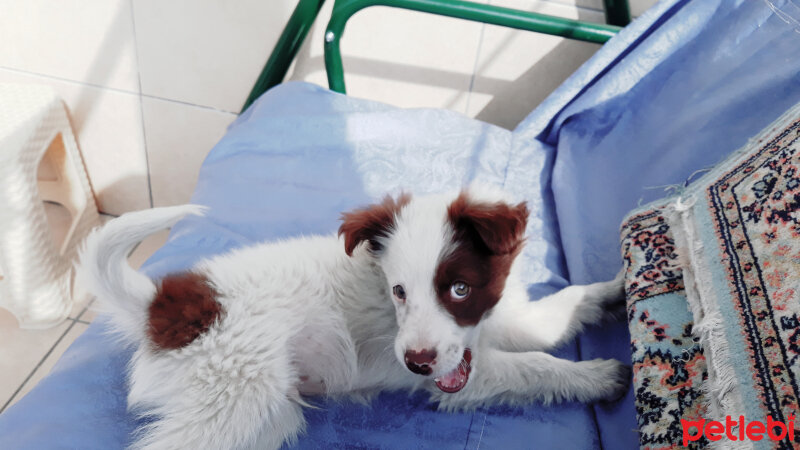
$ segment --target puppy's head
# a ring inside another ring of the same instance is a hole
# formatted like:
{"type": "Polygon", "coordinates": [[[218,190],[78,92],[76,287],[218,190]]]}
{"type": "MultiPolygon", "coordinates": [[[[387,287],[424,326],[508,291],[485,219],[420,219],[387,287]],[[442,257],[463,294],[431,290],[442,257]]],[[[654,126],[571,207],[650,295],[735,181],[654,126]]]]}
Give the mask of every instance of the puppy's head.
{"type": "Polygon", "coordinates": [[[339,232],[344,238],[346,253],[351,256],[358,252],[368,252],[376,258],[386,277],[388,294],[393,300],[399,329],[394,348],[398,360],[414,373],[433,377],[438,388],[445,392],[457,392],[467,384],[471,369],[472,350],[476,347],[481,320],[486,317],[501,298],[513,262],[524,244],[524,235],[528,214],[525,203],[509,204],[499,194],[472,189],[456,195],[439,195],[412,198],[404,194],[396,200],[388,197],[381,203],[345,214],[339,232]]]}

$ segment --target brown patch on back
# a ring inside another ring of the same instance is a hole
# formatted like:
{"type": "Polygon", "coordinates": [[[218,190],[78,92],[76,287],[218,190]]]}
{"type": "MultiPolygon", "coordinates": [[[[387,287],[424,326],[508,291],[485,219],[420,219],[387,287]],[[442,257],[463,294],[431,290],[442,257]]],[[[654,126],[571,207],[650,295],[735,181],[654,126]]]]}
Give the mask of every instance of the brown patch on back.
{"type": "Polygon", "coordinates": [[[368,241],[372,252],[381,251],[381,245],[378,238],[388,236],[395,224],[395,216],[411,199],[410,194],[401,194],[396,201],[390,196],[386,196],[381,203],[342,214],[343,222],[339,229],[338,234],[345,237],[345,250],[348,256],[352,256],[354,250],[362,241],[368,241]]]}
{"type": "Polygon", "coordinates": [[[463,191],[448,209],[448,219],[455,231],[454,242],[457,248],[440,263],[435,276],[434,283],[439,301],[461,326],[475,326],[485,314],[495,306],[501,297],[512,263],[521,250],[525,242],[524,233],[527,222],[528,210],[525,202],[514,205],[510,205],[501,202],[491,203],[474,202],[463,191]],[[470,285],[470,295],[463,301],[454,301],[450,295],[450,287],[457,281],[462,281],[470,285]]]}
{"type": "Polygon", "coordinates": [[[192,272],[187,272],[167,276],[161,280],[156,296],[149,308],[149,318],[148,335],[156,348],[167,350],[178,349],[186,346],[207,330],[217,319],[221,313],[221,306],[216,300],[217,294],[206,276],[192,272]]]}

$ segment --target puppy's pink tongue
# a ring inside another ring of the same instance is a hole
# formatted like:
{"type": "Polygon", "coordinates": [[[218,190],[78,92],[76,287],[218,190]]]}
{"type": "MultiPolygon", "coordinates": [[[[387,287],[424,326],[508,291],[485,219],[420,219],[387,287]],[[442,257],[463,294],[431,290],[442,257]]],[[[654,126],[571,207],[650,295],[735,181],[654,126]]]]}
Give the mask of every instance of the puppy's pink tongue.
{"type": "Polygon", "coordinates": [[[435,379],[435,383],[438,388],[444,392],[449,393],[454,393],[459,391],[465,387],[468,381],[471,370],[471,351],[467,347],[464,351],[462,359],[458,366],[452,371],[435,379]]]}

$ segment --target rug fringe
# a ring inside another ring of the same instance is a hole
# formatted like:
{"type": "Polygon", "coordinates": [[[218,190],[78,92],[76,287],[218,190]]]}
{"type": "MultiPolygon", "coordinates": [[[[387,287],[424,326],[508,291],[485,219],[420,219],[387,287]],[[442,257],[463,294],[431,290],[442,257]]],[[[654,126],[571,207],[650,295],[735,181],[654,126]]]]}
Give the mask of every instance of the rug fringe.
{"type": "MultiPolygon", "coordinates": [[[[703,242],[695,231],[693,207],[696,199],[691,195],[684,198],[679,198],[667,207],[667,220],[674,224],[677,254],[685,253],[686,257],[679,257],[678,261],[681,265],[688,304],[694,320],[692,334],[699,338],[707,363],[708,377],[701,387],[705,397],[710,420],[715,420],[725,423],[725,415],[738,416],[742,409],[742,403],[735,390],[738,381],[731,360],[730,351],[725,333],[723,316],[719,310],[714,290],[710,280],[711,274],[705,263],[703,242]]],[[[710,443],[709,449],[753,449],[753,444],[749,441],[735,441],[722,440],[710,443]]]]}

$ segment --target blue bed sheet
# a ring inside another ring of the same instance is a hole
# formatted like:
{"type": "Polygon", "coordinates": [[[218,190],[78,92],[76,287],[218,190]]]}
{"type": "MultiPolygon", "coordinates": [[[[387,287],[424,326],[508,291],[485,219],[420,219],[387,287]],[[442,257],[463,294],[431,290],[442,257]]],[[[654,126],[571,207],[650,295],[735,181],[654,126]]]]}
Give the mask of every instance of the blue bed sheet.
{"type": "MultiPolygon", "coordinates": [[[[303,83],[288,83],[269,92],[235,122],[205,161],[193,202],[212,206],[208,217],[186,219],[173,228],[168,243],[147,262],[145,272],[154,277],[190,266],[196,259],[260,240],[335,230],[339,212],[404,188],[415,192],[436,191],[475,180],[498,184],[530,203],[534,212],[528,231],[532,238],[523,255],[532,299],[573,284],[611,278],[620,266],[617,227],[626,210],[664,194],[653,186],[683,182],[696,170],[720,160],[800,98],[798,45],[790,3],[728,0],[662,1],[614,38],[512,132],[439,110],[403,110],[372,102],[349,98],[303,83]]],[[[625,449],[639,446],[631,392],[616,404],[482,408],[472,413],[439,414],[423,394],[387,393],[370,406],[321,402],[322,409],[307,411],[309,427],[298,448],[460,448],[625,449]]],[[[103,335],[103,321],[98,321],[70,347],[50,374],[31,393],[0,416],[0,449],[65,448],[97,449],[120,448],[128,443],[137,421],[125,411],[124,366],[130,354],[103,335]]],[[[558,352],[569,358],[615,357],[629,361],[629,337],[623,322],[593,329],[558,352]]]]}
{"type": "MultiPolygon", "coordinates": [[[[572,283],[580,284],[612,277],[619,268],[619,224],[626,213],[639,205],[666,196],[665,186],[679,186],[698,177],[697,172],[718,164],[800,100],[800,9],[793,2],[769,0],[706,0],[657,3],[660,17],[620,53],[607,46],[550,97],[550,104],[540,106],[519,128],[534,136],[552,161],[551,186],[567,272],[572,283]],[[582,86],[574,81],[590,79],[594,80],[582,86]]],[[[632,420],[632,391],[628,400],[612,405],[599,405],[594,408],[603,448],[620,449],[620,436],[627,438],[636,425],[632,420]]],[[[581,359],[610,355],[620,359],[630,357],[630,349],[619,344],[630,337],[625,324],[616,324],[600,329],[590,329],[578,339],[581,359]]]]}

